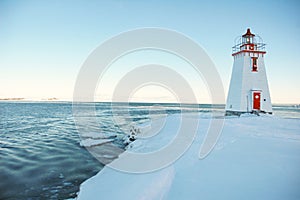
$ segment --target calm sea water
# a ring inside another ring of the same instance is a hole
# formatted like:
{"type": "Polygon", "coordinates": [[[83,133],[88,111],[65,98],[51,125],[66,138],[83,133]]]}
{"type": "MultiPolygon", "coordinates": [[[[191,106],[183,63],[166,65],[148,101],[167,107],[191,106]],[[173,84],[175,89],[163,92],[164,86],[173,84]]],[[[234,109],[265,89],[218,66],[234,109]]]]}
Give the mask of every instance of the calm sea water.
{"type": "MultiPolygon", "coordinates": [[[[94,175],[104,166],[90,154],[84,147],[80,146],[80,138],[75,125],[72,110],[72,103],[22,102],[0,102],[0,199],[61,199],[74,198],[79,189],[80,183],[94,175]]],[[[96,125],[100,127],[104,134],[109,134],[114,133],[118,135],[126,134],[121,130],[122,123],[116,125],[112,115],[120,119],[127,117],[123,121],[124,126],[130,121],[138,124],[143,123],[148,121],[151,115],[173,114],[183,112],[199,113],[202,118],[210,117],[210,114],[213,110],[221,116],[224,112],[224,105],[194,105],[164,104],[139,103],[123,104],[114,104],[115,111],[112,112],[110,103],[96,103],[96,113],[98,120],[102,122],[96,125]],[[129,112],[129,116],[125,114],[129,112]]],[[[278,105],[273,107],[275,115],[286,118],[300,118],[300,109],[292,105],[278,105]]],[[[124,148],[122,141],[115,140],[114,145],[124,148]]],[[[92,106],[89,104],[82,104],[82,106],[92,106]]]]}

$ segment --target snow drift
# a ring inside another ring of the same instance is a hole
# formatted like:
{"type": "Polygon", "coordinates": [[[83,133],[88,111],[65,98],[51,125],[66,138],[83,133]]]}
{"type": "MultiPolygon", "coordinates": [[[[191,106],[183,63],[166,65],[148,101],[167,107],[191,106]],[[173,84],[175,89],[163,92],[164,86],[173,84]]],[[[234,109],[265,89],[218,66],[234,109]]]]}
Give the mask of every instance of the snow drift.
{"type": "MultiPolygon", "coordinates": [[[[106,166],[98,174],[81,184],[78,199],[82,200],[97,199],[186,199],[192,200],[205,199],[300,199],[300,193],[299,189],[300,181],[300,119],[285,119],[272,116],[255,116],[247,115],[239,118],[235,117],[226,118],[222,134],[212,152],[204,159],[198,159],[199,150],[209,126],[210,119],[201,119],[196,137],[189,149],[177,161],[162,169],[154,172],[141,174],[126,173],[115,170],[106,166]]],[[[154,151],[166,144],[174,135],[176,131],[169,128],[152,137],[139,138],[131,144],[127,151],[142,152],[154,151]]],[[[167,116],[166,125],[175,128],[174,121],[178,119],[180,115],[167,116]]]]}

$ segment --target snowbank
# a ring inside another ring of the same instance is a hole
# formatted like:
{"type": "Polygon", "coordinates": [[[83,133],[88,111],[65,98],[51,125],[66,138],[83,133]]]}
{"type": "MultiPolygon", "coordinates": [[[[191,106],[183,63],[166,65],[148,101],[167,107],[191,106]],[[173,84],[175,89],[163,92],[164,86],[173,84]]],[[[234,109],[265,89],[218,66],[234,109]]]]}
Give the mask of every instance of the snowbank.
{"type": "MultiPolygon", "coordinates": [[[[226,118],[222,134],[212,152],[203,161],[198,158],[200,148],[209,125],[210,119],[201,119],[199,128],[195,139],[188,151],[178,160],[164,169],[150,173],[139,174],[125,173],[106,167],[93,177],[81,184],[78,199],[82,200],[97,199],[187,199],[191,200],[206,199],[300,199],[300,193],[299,189],[300,181],[300,121],[296,119],[283,119],[272,116],[245,116],[238,118],[232,117],[226,118]]],[[[180,116],[169,116],[166,121],[165,127],[160,134],[151,137],[139,138],[132,143],[127,151],[144,152],[154,151],[158,148],[167,144],[173,138],[176,127],[176,121],[180,116]]]]}

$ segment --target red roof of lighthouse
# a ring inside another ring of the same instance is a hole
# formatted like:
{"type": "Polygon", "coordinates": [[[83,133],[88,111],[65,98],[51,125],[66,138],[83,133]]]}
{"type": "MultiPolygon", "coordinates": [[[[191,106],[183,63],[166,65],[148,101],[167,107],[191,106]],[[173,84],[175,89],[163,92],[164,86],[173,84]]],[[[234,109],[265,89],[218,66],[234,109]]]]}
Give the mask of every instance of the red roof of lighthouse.
{"type": "Polygon", "coordinates": [[[242,36],[242,37],[249,36],[255,36],[255,34],[251,33],[250,28],[248,28],[246,33],[243,35],[242,36]]]}

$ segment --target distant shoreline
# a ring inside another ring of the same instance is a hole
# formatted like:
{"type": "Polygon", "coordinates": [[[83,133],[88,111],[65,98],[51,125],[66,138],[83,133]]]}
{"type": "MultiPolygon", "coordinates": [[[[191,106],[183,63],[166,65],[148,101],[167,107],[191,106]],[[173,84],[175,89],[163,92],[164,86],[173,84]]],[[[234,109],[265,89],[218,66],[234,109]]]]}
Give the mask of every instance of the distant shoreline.
{"type": "Polygon", "coordinates": [[[68,102],[73,102],[70,100],[63,100],[56,98],[52,98],[38,99],[34,99],[18,98],[0,98],[0,103],[3,102],[12,102],[17,103],[15,102],[22,103],[40,103],[44,102],[47,103],[51,103],[68,102]]]}
{"type": "Polygon", "coordinates": [[[20,101],[25,100],[25,98],[0,98],[0,101],[20,101]]]}
{"type": "MultiPolygon", "coordinates": [[[[6,102],[10,102],[17,103],[15,102],[22,103],[114,103],[119,104],[117,103],[124,104],[122,103],[139,104],[180,104],[180,103],[170,102],[125,102],[120,102],[100,101],[92,101],[94,102],[82,101],[75,102],[72,100],[64,100],[56,98],[41,99],[35,100],[36,99],[17,98],[0,98],[0,103],[6,102]]],[[[272,106],[291,106],[296,108],[300,108],[300,104],[294,103],[273,103],[272,106]]],[[[225,106],[225,104],[220,104],[202,103],[181,103],[182,105],[208,105],[225,106]]]]}

